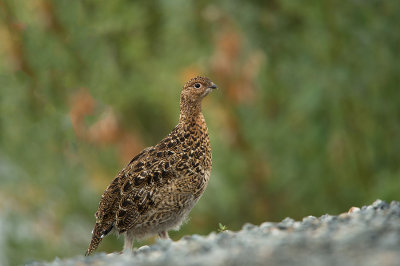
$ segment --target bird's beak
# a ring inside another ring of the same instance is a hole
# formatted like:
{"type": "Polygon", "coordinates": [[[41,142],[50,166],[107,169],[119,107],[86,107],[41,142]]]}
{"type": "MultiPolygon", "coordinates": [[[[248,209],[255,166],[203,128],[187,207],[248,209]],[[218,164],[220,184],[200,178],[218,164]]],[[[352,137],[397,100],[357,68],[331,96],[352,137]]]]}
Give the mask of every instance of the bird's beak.
{"type": "Polygon", "coordinates": [[[212,85],[208,87],[212,89],[217,89],[217,86],[213,83],[210,84],[212,85]]]}
{"type": "Polygon", "coordinates": [[[211,85],[208,87],[207,88],[202,96],[203,97],[207,96],[211,91],[217,89],[217,86],[213,83],[211,81],[211,85]]]}

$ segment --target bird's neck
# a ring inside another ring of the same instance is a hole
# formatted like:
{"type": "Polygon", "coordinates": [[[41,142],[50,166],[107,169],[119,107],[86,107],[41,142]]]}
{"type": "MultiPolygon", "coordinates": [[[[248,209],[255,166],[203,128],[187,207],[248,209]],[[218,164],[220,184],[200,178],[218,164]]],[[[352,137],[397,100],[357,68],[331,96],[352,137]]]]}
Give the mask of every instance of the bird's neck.
{"type": "Polygon", "coordinates": [[[199,112],[196,116],[186,116],[181,113],[179,120],[179,124],[183,125],[192,124],[197,124],[201,125],[205,124],[205,119],[202,113],[203,112],[199,112]]]}
{"type": "Polygon", "coordinates": [[[204,121],[204,117],[201,111],[201,102],[195,102],[181,101],[180,106],[180,114],[179,123],[187,123],[198,122],[202,122],[204,121]]]}

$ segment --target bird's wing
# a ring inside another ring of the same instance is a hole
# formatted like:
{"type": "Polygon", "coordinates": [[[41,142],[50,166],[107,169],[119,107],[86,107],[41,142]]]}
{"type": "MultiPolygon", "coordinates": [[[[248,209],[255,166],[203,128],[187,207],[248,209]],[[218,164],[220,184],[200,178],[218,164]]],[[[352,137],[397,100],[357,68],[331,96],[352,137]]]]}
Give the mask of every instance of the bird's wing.
{"type": "Polygon", "coordinates": [[[128,172],[129,178],[126,179],[121,187],[121,195],[118,209],[116,215],[116,227],[121,234],[133,227],[136,223],[138,218],[147,212],[154,204],[154,196],[160,188],[170,183],[175,176],[172,166],[176,162],[175,153],[170,150],[162,150],[157,147],[149,150],[147,156],[143,156],[136,164],[130,166],[128,172]]]}
{"type": "Polygon", "coordinates": [[[131,160],[127,167],[124,168],[114,179],[104,192],[101,198],[98,209],[95,215],[96,217],[96,223],[92,233],[92,239],[86,254],[87,255],[91,254],[97,247],[100,243],[103,237],[109,233],[114,227],[116,222],[116,214],[118,210],[123,188],[123,186],[126,180],[129,179],[129,171],[130,167],[134,167],[142,158],[146,158],[148,151],[152,149],[151,147],[145,149],[131,160]]]}

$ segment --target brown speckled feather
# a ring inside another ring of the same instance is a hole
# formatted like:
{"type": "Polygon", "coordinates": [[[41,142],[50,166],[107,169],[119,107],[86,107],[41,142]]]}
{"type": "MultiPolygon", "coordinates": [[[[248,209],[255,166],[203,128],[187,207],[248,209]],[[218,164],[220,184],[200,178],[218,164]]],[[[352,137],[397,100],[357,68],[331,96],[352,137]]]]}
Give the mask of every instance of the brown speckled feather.
{"type": "Polygon", "coordinates": [[[180,117],[179,122],[172,132],[155,146],[146,148],[136,156],[130,162],[115,178],[103,193],[96,216],[96,223],[92,235],[92,239],[86,254],[90,254],[97,248],[103,237],[113,230],[120,234],[125,233],[125,246],[132,245],[132,238],[140,238],[150,235],[158,234],[163,237],[168,236],[167,231],[179,227],[206,188],[210,175],[212,163],[212,158],[207,126],[201,111],[201,101],[210,91],[216,87],[208,78],[197,77],[187,82],[182,90],[180,105],[180,117]]]}

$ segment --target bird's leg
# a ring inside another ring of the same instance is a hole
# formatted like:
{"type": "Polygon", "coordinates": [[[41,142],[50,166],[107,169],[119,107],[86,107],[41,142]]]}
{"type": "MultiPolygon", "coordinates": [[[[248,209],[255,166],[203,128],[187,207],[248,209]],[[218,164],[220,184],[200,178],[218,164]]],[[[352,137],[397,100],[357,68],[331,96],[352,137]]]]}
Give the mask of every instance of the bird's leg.
{"type": "Polygon", "coordinates": [[[134,239],[133,235],[132,235],[127,232],[125,233],[125,237],[123,253],[128,253],[132,252],[133,245],[133,241],[134,239]]]}
{"type": "Polygon", "coordinates": [[[170,239],[167,231],[163,231],[158,234],[161,239],[170,239]]]}

